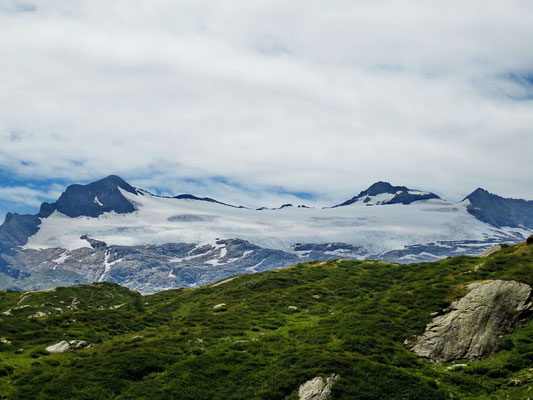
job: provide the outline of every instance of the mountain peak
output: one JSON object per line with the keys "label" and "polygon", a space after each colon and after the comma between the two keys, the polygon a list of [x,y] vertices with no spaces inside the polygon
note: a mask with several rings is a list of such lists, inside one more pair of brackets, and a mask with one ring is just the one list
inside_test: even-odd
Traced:
{"label": "mountain peak", "polygon": [[514,199],[506,198],[493,194],[482,188],[478,188],[469,195],[462,201],[468,200],[467,211],[476,218],[480,220],[496,227],[512,227],[531,226],[533,223],[533,201],[528,201],[520,199]]}
{"label": "mountain peak", "polygon": [[410,204],[416,201],[432,199],[439,199],[439,197],[433,193],[410,189],[404,186],[396,186],[384,181],[378,181],[365,190],[360,192],[358,195],[345,202],[333,207],[345,206],[355,203],[362,203],[368,205],[404,204],[405,205]]}
{"label": "mountain peak", "polygon": [[89,217],[97,217],[105,212],[129,213],[134,211],[134,207],[122,194],[119,189],[122,189],[128,192],[136,195],[137,193],[135,189],[120,177],[116,175],[110,175],[102,179],[85,185],[75,184],[68,186],[66,189],[55,203],[43,203],[39,213],[39,217],[47,217],[52,214],[56,210],[70,217],[88,216]]}

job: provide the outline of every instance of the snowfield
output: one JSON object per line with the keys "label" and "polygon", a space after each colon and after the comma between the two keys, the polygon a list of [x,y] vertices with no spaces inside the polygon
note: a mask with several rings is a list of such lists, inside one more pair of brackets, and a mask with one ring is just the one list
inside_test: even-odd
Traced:
{"label": "snowfield", "polygon": [[500,237],[508,233],[509,229],[498,229],[480,221],[467,212],[467,202],[456,204],[437,199],[424,200],[405,205],[400,204],[378,205],[391,195],[378,195],[364,203],[359,201],[347,206],[320,209],[291,207],[257,210],[238,208],[212,202],[189,199],[163,198],[139,190],[137,195],[120,189],[123,196],[134,205],[136,211],[126,214],[106,213],[97,218],[84,217],[70,218],[56,211],[48,217],[42,219],[39,231],[28,239],[25,249],[63,248],[69,250],[91,246],[86,240],[79,239],[83,235],[105,242],[109,245],[136,245],[174,243],[215,243],[217,239],[239,238],[261,247],[295,253],[293,246],[298,243],[345,243],[361,247],[369,254],[375,254],[417,244],[441,241],[482,240]]}

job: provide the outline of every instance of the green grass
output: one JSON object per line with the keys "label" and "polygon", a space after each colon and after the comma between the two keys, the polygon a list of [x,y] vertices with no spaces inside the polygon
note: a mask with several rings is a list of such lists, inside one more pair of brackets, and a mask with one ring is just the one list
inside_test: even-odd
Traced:
{"label": "green grass", "polygon": [[[416,356],[406,349],[402,342],[424,331],[432,312],[438,311],[466,292],[463,284],[490,279],[513,279],[533,285],[533,246],[521,245],[508,247],[488,258],[458,257],[435,262],[403,265],[345,260],[300,264],[290,268],[239,277],[220,286],[168,291],[143,297],[117,285],[107,283],[60,288],[47,292],[0,292],[0,313],[11,308],[11,315],[0,314],[0,338],[11,340],[10,344],[0,344],[0,399],[260,399],[297,399],[297,386],[317,375],[341,374],[331,393],[333,399],[522,399],[533,396],[533,322],[528,322],[504,338],[501,351],[487,359],[452,370]],[[43,350],[49,345],[71,339],[86,340],[94,345],[89,349],[49,355]],[[36,311],[46,312],[46,318],[29,319]],[[220,302],[227,304],[222,310],[212,310]]]}

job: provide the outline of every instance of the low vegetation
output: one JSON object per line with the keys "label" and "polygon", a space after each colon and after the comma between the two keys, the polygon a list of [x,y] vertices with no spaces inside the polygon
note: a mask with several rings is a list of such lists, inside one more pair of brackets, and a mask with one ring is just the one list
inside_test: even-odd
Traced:
{"label": "low vegetation", "polygon": [[[417,357],[403,343],[422,332],[434,313],[440,311],[467,291],[463,284],[490,279],[513,279],[533,286],[533,247],[525,244],[506,247],[487,258],[457,257],[436,262],[405,265],[347,260],[307,263],[275,271],[241,276],[216,286],[168,291],[145,297],[110,282],[78,286],[43,292],[0,292],[0,399],[151,399],[247,399],[297,399],[298,386],[315,376],[340,375],[332,390],[332,399],[525,399],[533,396],[533,321],[527,322],[503,338],[500,352],[483,361],[440,364]],[[83,340],[92,344],[91,348],[50,355],[44,348],[63,340]]]}

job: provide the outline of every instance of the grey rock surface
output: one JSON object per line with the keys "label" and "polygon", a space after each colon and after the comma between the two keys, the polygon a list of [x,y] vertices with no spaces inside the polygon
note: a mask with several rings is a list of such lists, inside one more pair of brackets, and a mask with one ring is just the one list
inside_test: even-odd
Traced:
{"label": "grey rock surface", "polygon": [[63,340],[59,342],[54,345],[48,346],[45,350],[50,353],[62,353],[71,350],[78,350],[91,347],[92,345],[82,340],[72,340],[67,342]]}
{"label": "grey rock surface", "polygon": [[436,316],[427,326],[425,332],[419,336],[411,347],[412,351],[418,355],[445,362],[462,359],[477,360],[482,359],[498,351],[502,336],[514,329],[532,308],[532,291],[529,285],[513,281],[495,280],[468,285],[469,292],[461,298],[453,302],[449,308],[441,315]]}
{"label": "grey rock surface", "polygon": [[503,248],[502,246],[498,244],[485,250],[478,254],[479,257],[487,257],[499,251]]}
{"label": "grey rock surface", "polygon": [[331,388],[334,382],[340,376],[333,374],[325,379],[322,377],[318,376],[306,382],[299,387],[298,394],[300,400],[326,400],[330,399],[331,392]]}

